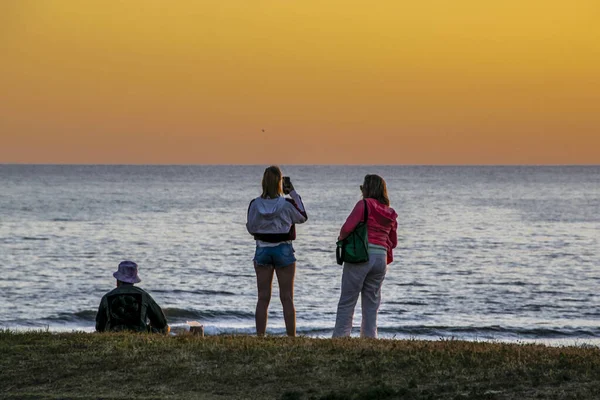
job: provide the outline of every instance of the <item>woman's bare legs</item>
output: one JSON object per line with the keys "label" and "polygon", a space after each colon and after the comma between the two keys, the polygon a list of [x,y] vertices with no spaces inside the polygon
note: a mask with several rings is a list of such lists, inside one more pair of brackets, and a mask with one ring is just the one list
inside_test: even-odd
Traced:
{"label": "woman's bare legs", "polygon": [[287,335],[292,337],[296,336],[296,316],[294,304],[294,283],[296,264],[295,262],[285,267],[275,269],[277,276],[280,294],[280,298],[283,308],[284,320],[285,322]]}
{"label": "woman's bare legs", "polygon": [[274,272],[274,268],[271,266],[258,266],[255,261],[254,264],[257,278],[258,298],[256,309],[255,317],[257,336],[264,336],[266,331],[268,312],[268,308],[271,297],[272,283]]}

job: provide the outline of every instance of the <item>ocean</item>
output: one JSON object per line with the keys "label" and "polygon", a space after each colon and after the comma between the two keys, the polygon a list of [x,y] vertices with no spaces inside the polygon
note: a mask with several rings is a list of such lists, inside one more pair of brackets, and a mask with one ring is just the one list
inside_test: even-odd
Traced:
{"label": "ocean", "polygon": [[[386,179],[392,207],[398,212],[399,244],[383,285],[379,324],[380,338],[452,339],[581,344],[600,344],[600,166],[282,166],[304,201],[310,219],[297,227],[295,300],[298,334],[314,337],[331,337],[340,290],[341,268],[335,261],[335,242],[339,229],[360,195],[359,187],[365,174],[377,173]],[[112,274],[121,260],[137,261],[142,282],[138,285],[148,291],[164,310],[171,325],[197,321],[204,325],[206,334],[253,334],[256,285],[252,260],[255,244],[245,228],[248,203],[259,194],[264,166],[188,166],[0,165],[0,328],[93,331],[95,316],[101,296],[116,285]],[[276,335],[285,334],[282,311],[275,279],[267,332]],[[356,309],[353,335],[359,335],[360,300]]]}

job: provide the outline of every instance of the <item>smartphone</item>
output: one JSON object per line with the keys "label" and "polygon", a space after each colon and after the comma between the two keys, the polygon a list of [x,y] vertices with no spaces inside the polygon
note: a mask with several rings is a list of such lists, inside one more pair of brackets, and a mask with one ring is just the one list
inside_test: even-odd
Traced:
{"label": "smartphone", "polygon": [[284,189],[287,188],[289,188],[291,184],[291,180],[290,177],[286,176],[284,176],[283,179],[283,185],[282,185]]}

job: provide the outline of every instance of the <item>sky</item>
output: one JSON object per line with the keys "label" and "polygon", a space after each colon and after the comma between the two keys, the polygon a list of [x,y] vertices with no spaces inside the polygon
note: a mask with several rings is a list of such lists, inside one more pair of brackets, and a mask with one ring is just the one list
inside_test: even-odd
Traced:
{"label": "sky", "polygon": [[1,0],[0,5],[0,163],[159,164],[600,164],[600,2],[596,0],[421,0],[417,1],[293,0]]}

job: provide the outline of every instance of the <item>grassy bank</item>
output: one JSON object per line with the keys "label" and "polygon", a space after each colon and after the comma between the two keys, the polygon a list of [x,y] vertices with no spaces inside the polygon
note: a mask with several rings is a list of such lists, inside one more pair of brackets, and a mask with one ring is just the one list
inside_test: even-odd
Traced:
{"label": "grassy bank", "polygon": [[524,345],[451,341],[413,341],[348,339],[340,340],[299,338],[293,339],[219,336],[202,338],[187,335],[175,337],[123,334],[90,334],[13,333],[0,330],[0,399],[65,398],[129,398],[271,399],[487,399],[600,399],[600,350],[596,348],[555,348],[538,345]]}

